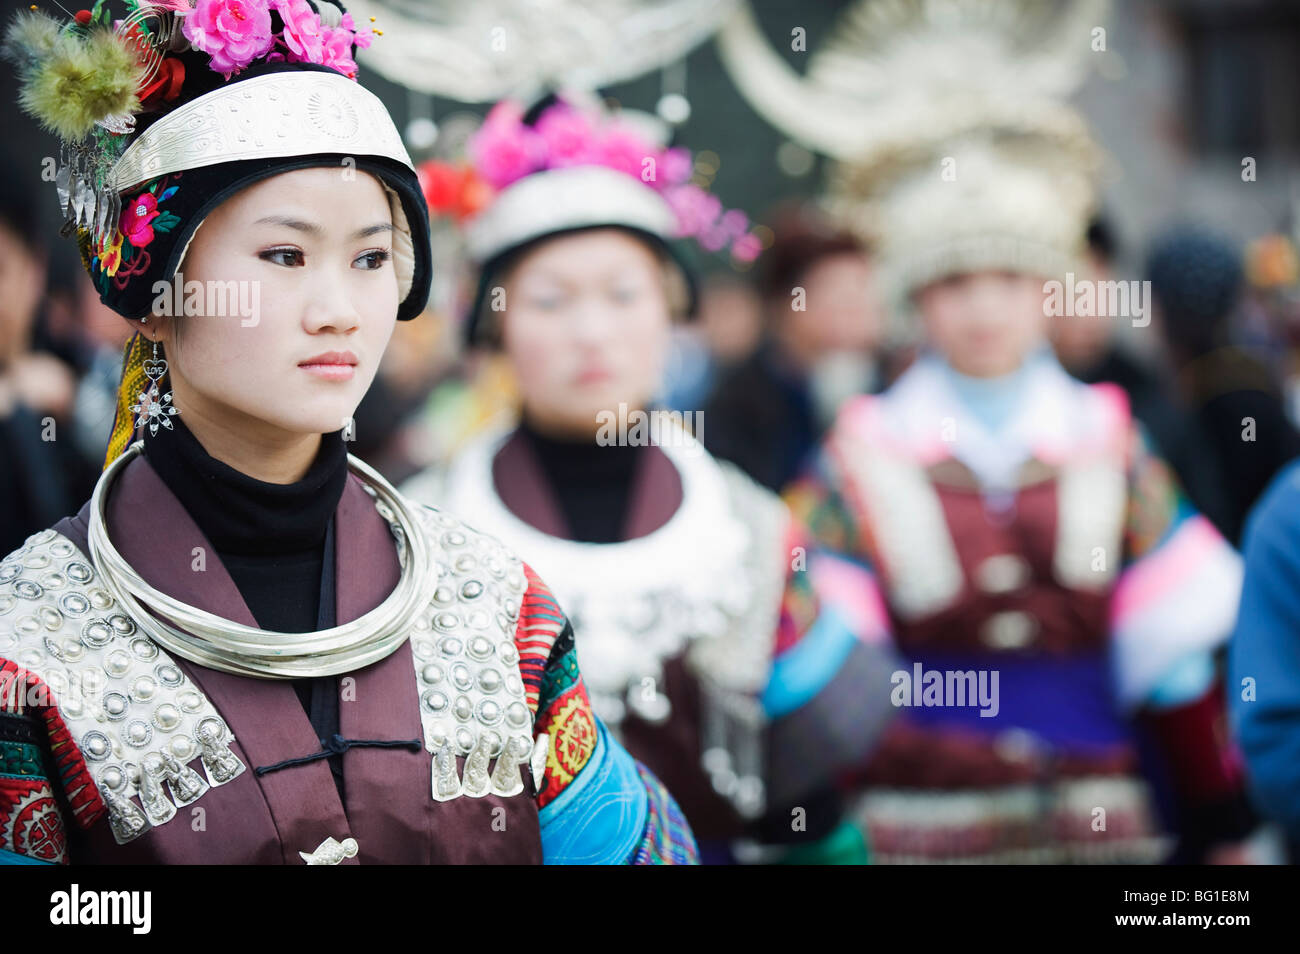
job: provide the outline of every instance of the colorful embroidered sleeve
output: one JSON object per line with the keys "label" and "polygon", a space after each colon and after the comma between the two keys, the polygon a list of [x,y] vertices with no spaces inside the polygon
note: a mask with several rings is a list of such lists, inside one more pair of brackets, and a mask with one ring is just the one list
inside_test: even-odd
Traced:
{"label": "colorful embroidered sleeve", "polygon": [[20,678],[18,667],[0,658],[0,865],[67,863],[64,819],[56,801],[55,786],[48,764],[45,724],[36,713],[23,711],[28,694],[26,681]]}
{"label": "colorful embroidered sleeve", "polygon": [[803,526],[817,542],[831,551],[861,559],[866,557],[856,518],[842,492],[839,465],[829,440],[814,456],[808,468],[783,493],[783,497],[797,522]]}
{"label": "colorful embroidered sleeve", "polygon": [[1152,450],[1141,431],[1136,427],[1131,431],[1128,477],[1128,505],[1121,570],[1111,603],[1111,624],[1119,702],[1129,711],[1169,692],[1185,695],[1172,687],[1198,667],[1204,673],[1204,664],[1189,661],[1223,644],[1231,631],[1236,615],[1242,580],[1241,558],[1205,518],[1186,500],[1168,466]]}
{"label": "colorful embroidered sleeve", "polygon": [[862,564],[819,548],[799,525],[791,522],[785,552],[794,554],[782,603],[772,668],[762,699],[764,710],[772,722],[770,732],[769,796],[774,804],[783,805],[830,781],[843,770],[861,763],[896,710],[890,703],[890,675],[897,667],[890,643],[887,612],[872,575]]}
{"label": "colorful embroidered sleeve", "polygon": [[524,567],[529,584],[521,609],[516,637],[528,702],[535,716],[535,736],[548,736],[546,764],[538,796],[544,861],[549,864],[698,864],[695,840],[677,804],[649,770],[633,759],[609,734],[593,712],[578,667],[572,628],[550,591],[529,566]]}

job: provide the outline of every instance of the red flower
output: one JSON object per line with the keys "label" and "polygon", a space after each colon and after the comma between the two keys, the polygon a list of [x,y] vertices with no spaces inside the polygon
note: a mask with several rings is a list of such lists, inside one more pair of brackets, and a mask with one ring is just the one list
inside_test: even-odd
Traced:
{"label": "red flower", "polygon": [[430,160],[418,165],[417,175],[430,210],[434,212],[445,212],[450,209],[456,191],[459,174],[455,167],[447,163]]}
{"label": "red flower", "polygon": [[152,80],[137,92],[143,109],[148,110],[158,107],[164,102],[170,102],[176,99],[180,92],[185,78],[185,69],[183,61],[175,57],[166,57],[160,61],[157,71]]}
{"label": "red flower", "polygon": [[429,160],[418,166],[417,174],[431,212],[450,216],[458,221],[462,221],[478,212],[490,200],[492,190],[470,167]]}
{"label": "red flower", "polygon": [[154,230],[149,223],[160,214],[157,210],[157,199],[152,193],[144,192],[121,212],[120,228],[122,232],[135,248],[142,248],[154,239]]}

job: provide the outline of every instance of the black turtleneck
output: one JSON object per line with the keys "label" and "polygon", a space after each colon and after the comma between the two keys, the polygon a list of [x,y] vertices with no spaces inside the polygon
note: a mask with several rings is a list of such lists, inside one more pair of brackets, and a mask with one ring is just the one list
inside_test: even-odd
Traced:
{"label": "black turtleneck", "polygon": [[[335,626],[333,517],[347,480],[347,448],[340,431],[323,435],[317,456],[302,479],[286,485],[257,480],[210,456],[179,416],[171,418],[174,430],[145,435],[145,456],[213,546],[260,628],[285,632],[310,632]],[[293,680],[294,687],[320,739],[328,739],[338,731],[337,677]],[[342,796],[341,754],[328,759]]]}
{"label": "black turtleneck", "polygon": [[636,445],[600,445],[592,438],[559,438],[542,434],[525,417],[518,429],[528,440],[557,499],[572,540],[593,543],[610,543],[623,541],[635,473],[644,447]]}

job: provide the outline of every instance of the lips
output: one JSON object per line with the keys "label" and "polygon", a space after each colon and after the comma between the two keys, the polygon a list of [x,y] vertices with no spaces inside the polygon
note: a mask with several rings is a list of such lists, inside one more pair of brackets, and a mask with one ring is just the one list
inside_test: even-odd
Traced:
{"label": "lips", "polygon": [[575,382],[580,386],[587,386],[605,383],[613,377],[612,371],[602,367],[594,366],[583,369],[576,377]]}
{"label": "lips", "polygon": [[300,369],[316,378],[327,381],[344,382],[351,380],[354,376],[358,359],[352,351],[330,351],[318,355],[299,364]]}
{"label": "lips", "polygon": [[313,357],[299,363],[299,367],[324,366],[355,366],[359,363],[356,355],[350,351],[329,351]]}

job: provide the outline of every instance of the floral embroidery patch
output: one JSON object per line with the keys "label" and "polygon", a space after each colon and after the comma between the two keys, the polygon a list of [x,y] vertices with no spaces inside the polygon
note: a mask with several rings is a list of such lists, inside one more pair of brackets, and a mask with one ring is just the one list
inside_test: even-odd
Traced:
{"label": "floral embroidery patch", "polygon": [[92,272],[96,288],[102,294],[106,292],[111,278],[118,288],[124,287],[130,276],[142,273],[150,267],[151,258],[148,248],[158,234],[172,231],[181,221],[179,216],[160,207],[178,191],[178,186],[167,183],[180,177],[180,172],[154,179],[147,187],[124,204],[117,228],[99,246],[92,249]]}

